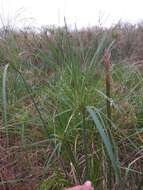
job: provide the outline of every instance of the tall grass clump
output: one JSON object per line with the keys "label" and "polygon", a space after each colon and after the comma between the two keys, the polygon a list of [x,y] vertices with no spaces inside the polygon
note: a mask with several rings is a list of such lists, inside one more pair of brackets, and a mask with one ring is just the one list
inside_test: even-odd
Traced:
{"label": "tall grass clump", "polygon": [[81,184],[86,180],[91,180],[96,189],[130,189],[131,186],[135,189],[141,189],[142,185],[142,172],[141,168],[142,162],[142,94],[142,73],[135,64],[129,64],[129,59],[120,61],[116,56],[112,58],[113,53],[121,50],[117,49],[118,43],[118,38],[112,39],[111,35],[108,30],[102,28],[96,32],[86,31],[88,32],[69,31],[67,26],[60,28],[43,28],[40,34],[33,31],[14,32],[9,33],[4,42],[0,42],[4,47],[0,54],[4,61],[1,65],[0,77],[1,83],[0,118],[3,121],[0,128],[1,138],[3,142],[0,154],[5,155],[2,160],[3,163],[0,178],[0,187],[20,189],[23,185],[25,189],[62,189],[74,184]]}

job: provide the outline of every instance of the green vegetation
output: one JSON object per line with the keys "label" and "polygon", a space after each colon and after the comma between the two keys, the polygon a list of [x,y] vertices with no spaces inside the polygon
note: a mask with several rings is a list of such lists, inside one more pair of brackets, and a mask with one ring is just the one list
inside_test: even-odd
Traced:
{"label": "green vegetation", "polygon": [[39,33],[29,30],[17,31],[10,28],[6,29],[1,29],[0,50],[0,135],[0,188],[18,190],[25,189],[44,190],[51,189],[56,190],[63,189],[72,185],[83,183],[86,179],[91,180],[96,190],[127,189],[141,190],[143,186],[142,181],[143,173],[142,169],[143,163],[143,91],[142,50],[140,41],[142,37],[143,25],[136,26],[119,24],[111,29],[97,28],[89,29],[81,31],[69,31],[67,27],[61,28],[43,28]]}

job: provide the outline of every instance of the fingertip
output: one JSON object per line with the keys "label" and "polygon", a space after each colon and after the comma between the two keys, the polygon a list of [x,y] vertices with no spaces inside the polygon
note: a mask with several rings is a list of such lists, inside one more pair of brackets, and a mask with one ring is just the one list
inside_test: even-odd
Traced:
{"label": "fingertip", "polygon": [[83,184],[89,187],[91,187],[91,181],[87,181]]}

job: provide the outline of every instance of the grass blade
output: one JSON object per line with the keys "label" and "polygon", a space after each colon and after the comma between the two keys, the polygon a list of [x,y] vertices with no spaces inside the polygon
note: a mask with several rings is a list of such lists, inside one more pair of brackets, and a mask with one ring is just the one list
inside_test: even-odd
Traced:
{"label": "grass blade", "polygon": [[117,160],[115,155],[114,154],[113,150],[112,145],[107,134],[106,134],[103,126],[102,125],[102,124],[99,119],[98,115],[99,114],[94,111],[92,111],[94,110],[90,107],[85,108],[87,109],[87,111],[93,120],[97,129],[98,129],[100,135],[106,148],[107,152],[108,155],[110,159],[115,172],[116,179],[118,184],[119,184],[121,178],[120,177],[120,169],[118,160]]}
{"label": "grass blade", "polygon": [[7,98],[7,77],[9,64],[7,64],[6,66],[5,64],[3,76],[2,89],[3,104],[3,124],[5,128],[6,132],[6,137],[7,147],[9,143],[8,130],[8,125],[7,110],[8,101]]}

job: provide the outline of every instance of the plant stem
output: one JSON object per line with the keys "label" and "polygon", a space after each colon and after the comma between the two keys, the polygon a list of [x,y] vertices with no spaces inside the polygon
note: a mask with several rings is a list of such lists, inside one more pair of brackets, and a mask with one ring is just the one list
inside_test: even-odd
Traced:
{"label": "plant stem", "polygon": [[[111,112],[110,97],[111,99],[110,90],[110,75],[109,71],[110,67],[110,56],[109,51],[110,50],[106,49],[104,54],[104,58],[105,72],[106,89],[107,102],[106,103],[107,114],[108,120],[108,133],[110,141],[112,142],[111,134],[111,130],[110,132],[112,126],[111,125]],[[112,188],[112,172],[111,163],[109,159],[108,160],[109,164],[108,177],[108,189],[111,190]]]}
{"label": "plant stem", "polygon": [[89,174],[88,159],[88,150],[87,145],[88,143],[87,136],[86,121],[85,116],[86,118],[85,114],[85,110],[83,107],[82,114],[82,120],[83,134],[83,143],[84,149],[85,163],[85,179],[83,180],[87,181],[85,180],[89,180]]}

